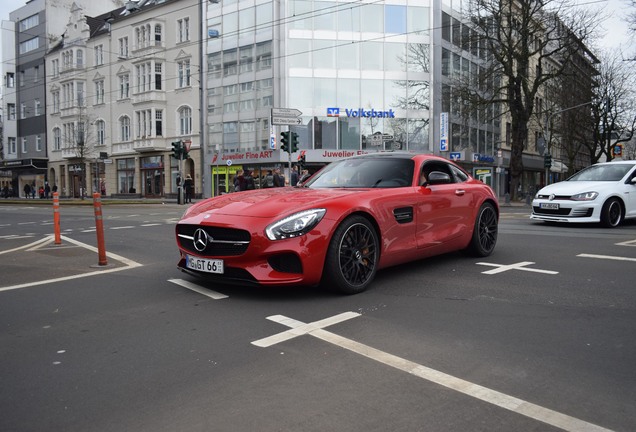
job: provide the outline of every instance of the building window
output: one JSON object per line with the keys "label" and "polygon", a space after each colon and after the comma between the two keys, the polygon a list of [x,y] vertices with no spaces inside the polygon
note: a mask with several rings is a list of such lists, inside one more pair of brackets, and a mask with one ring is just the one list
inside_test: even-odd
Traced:
{"label": "building window", "polygon": [[162,37],[162,26],[157,24],[154,28],[155,30],[154,37],[155,41],[155,45],[159,46],[161,45]]}
{"label": "building window", "polygon": [[189,18],[183,18],[178,20],[177,21],[178,33],[178,37],[177,42],[186,42],[190,40],[189,23]]}
{"label": "building window", "polygon": [[119,83],[120,91],[119,98],[121,99],[125,99],[130,97],[129,94],[129,74],[127,74],[119,76]]}
{"label": "building window", "polygon": [[39,23],[39,16],[40,15],[36,14],[24,19],[19,22],[19,31],[22,32],[27,30],[38,25]]}
{"label": "building window", "polygon": [[22,119],[26,118],[27,114],[26,105],[25,103],[21,103],[20,110],[20,118]]}
{"label": "building window", "polygon": [[36,84],[39,80],[39,68],[40,67],[36,66],[34,68],[34,82],[36,82]]}
{"label": "building window", "polygon": [[95,89],[96,99],[95,103],[98,104],[103,104],[104,102],[104,80],[100,80],[95,82]]}
{"label": "building window", "polygon": [[27,139],[26,137],[22,137],[21,140],[21,152],[24,153],[22,154],[27,153]]}
{"label": "building window", "polygon": [[188,135],[191,133],[192,125],[192,112],[190,107],[182,107],[178,110],[179,116],[179,135]]}
{"label": "building window", "polygon": [[162,64],[160,63],[155,63],[155,90],[161,90],[162,88]]}
{"label": "building window", "polygon": [[146,110],[140,110],[135,112],[136,118],[136,138],[147,138],[151,136],[152,130],[152,112],[151,108]]}
{"label": "building window", "polygon": [[134,183],[135,175],[135,162],[133,158],[126,159],[117,159],[117,169],[118,189],[120,193],[135,193],[136,191]]}
{"label": "building window", "polygon": [[128,46],[128,37],[124,37],[119,39],[119,57],[122,58],[128,58],[129,49]]}
{"label": "building window", "polygon": [[59,113],[60,111],[60,95],[59,91],[52,91],[52,112],[55,113]]}
{"label": "building window", "polygon": [[19,84],[22,88],[25,84],[25,71],[20,71],[19,76]]}
{"label": "building window", "polygon": [[151,80],[152,74],[152,62],[148,62],[146,63],[140,64],[135,67],[136,77],[136,92],[139,93],[148,91],[152,90],[152,84]]}
{"label": "building window", "polygon": [[54,78],[59,76],[59,59],[55,59],[51,61],[52,75]]}
{"label": "building window", "polygon": [[8,72],[6,75],[6,86],[9,88],[14,88],[15,86],[15,73],[11,72]]}
{"label": "building window", "polygon": [[68,50],[62,53],[62,64],[64,71],[73,67],[73,61],[74,55],[73,50]]}
{"label": "building window", "polygon": [[53,149],[56,150],[60,150],[61,148],[61,133],[60,129],[57,127],[53,129]]}
{"label": "building window", "polygon": [[15,104],[11,103],[7,104],[7,116],[8,120],[16,120],[16,108]]}
{"label": "building window", "polygon": [[77,50],[76,57],[77,62],[77,66],[78,68],[82,68],[84,66],[83,51],[81,50]]}
{"label": "building window", "polygon": [[178,62],[178,79],[177,88],[189,87],[191,85],[190,66],[190,60],[183,60]]}
{"label": "building window", "polygon": [[98,120],[95,125],[96,129],[97,143],[97,145],[105,145],[105,122],[102,120]]}
{"label": "building window", "polygon": [[96,66],[104,65],[103,64],[104,59],[103,54],[103,45],[99,45],[94,48],[95,52],[95,62]]}
{"label": "building window", "polygon": [[155,136],[163,136],[163,111],[161,110],[156,110],[155,113]]}
{"label": "building window", "polygon": [[41,103],[39,99],[35,99],[34,104],[34,115],[37,116],[41,115]]}
{"label": "building window", "polygon": [[11,154],[16,154],[17,152],[17,145],[16,138],[14,137],[9,137],[8,140],[8,153]]}
{"label": "building window", "polygon": [[129,141],[130,139],[130,118],[126,116],[125,116],[121,118],[119,122],[120,126],[120,135],[121,141]]}
{"label": "building window", "polygon": [[39,48],[39,39],[40,38],[36,37],[20,43],[19,48],[19,52],[21,55]]}
{"label": "building window", "polygon": [[41,135],[37,135],[36,138],[36,151],[40,152],[41,151],[42,151],[41,139]]}
{"label": "building window", "polygon": [[84,83],[82,82],[78,82],[75,84],[76,90],[76,98],[77,106],[81,107],[84,106]]}
{"label": "building window", "polygon": [[136,42],[136,49],[140,49],[145,48],[150,46],[151,28],[150,24],[146,24],[139,27],[135,28]]}

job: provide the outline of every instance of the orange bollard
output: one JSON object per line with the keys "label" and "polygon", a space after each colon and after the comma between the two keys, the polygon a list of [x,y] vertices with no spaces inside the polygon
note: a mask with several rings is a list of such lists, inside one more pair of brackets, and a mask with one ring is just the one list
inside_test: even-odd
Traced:
{"label": "orange bollard", "polygon": [[54,191],[53,196],[53,201],[54,223],[54,230],[55,244],[60,246],[61,242],[60,219],[59,208],[59,193]]}
{"label": "orange bollard", "polygon": [[104,237],[103,221],[102,212],[101,197],[100,193],[93,193],[93,201],[95,216],[96,228],[98,251],[98,265],[103,266],[107,265],[107,260],[105,248]]}

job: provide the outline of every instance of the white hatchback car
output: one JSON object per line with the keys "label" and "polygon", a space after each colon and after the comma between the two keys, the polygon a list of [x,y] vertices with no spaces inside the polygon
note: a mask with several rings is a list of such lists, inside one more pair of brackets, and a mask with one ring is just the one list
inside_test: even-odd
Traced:
{"label": "white hatchback car", "polygon": [[636,218],[636,161],[614,161],[592,165],[586,168],[564,181],[549,185],[538,191],[532,203],[532,210],[531,219],[554,222],[577,223],[600,223],[607,227],[617,227],[624,219]]}

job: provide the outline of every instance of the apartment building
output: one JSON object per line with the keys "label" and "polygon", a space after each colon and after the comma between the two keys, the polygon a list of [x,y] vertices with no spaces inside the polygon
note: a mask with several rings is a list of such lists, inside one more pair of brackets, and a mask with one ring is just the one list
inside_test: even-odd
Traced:
{"label": "apartment building", "polygon": [[70,12],[73,7],[81,7],[89,13],[101,13],[116,7],[116,0],[105,0],[97,2],[88,0],[30,0],[22,7],[10,13],[10,21],[2,21],[2,33],[3,53],[2,66],[5,119],[5,128],[3,140],[3,158],[0,162],[0,168],[11,177],[12,190],[23,194],[23,186],[27,183],[38,188],[48,181],[47,170],[47,130],[46,121],[47,97],[45,84],[47,71],[43,58],[50,47],[50,36],[62,34]]}
{"label": "apartment building", "polygon": [[[199,3],[195,0],[142,0],[94,17],[87,16],[81,8],[74,8],[62,38],[46,57],[51,73],[47,85],[47,93],[51,101],[47,115],[49,133],[49,177],[56,179],[63,194],[76,197],[84,193],[98,192],[110,196],[167,197],[177,193],[177,177],[190,174],[195,181],[195,194],[200,194],[199,93],[198,73],[199,69]],[[189,149],[188,157],[181,163],[171,156],[173,142],[180,142]]]}

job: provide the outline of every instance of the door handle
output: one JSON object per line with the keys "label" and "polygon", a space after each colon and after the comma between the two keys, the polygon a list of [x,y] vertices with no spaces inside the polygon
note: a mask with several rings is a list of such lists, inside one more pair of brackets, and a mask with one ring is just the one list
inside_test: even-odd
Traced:
{"label": "door handle", "polygon": [[465,190],[461,189],[457,189],[455,192],[456,195],[459,196],[463,196],[465,194]]}

